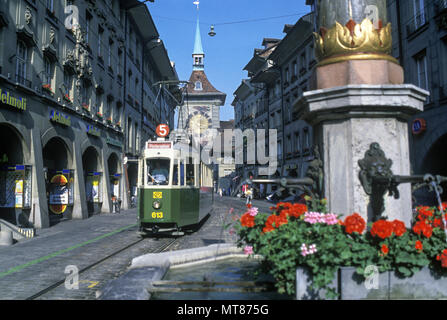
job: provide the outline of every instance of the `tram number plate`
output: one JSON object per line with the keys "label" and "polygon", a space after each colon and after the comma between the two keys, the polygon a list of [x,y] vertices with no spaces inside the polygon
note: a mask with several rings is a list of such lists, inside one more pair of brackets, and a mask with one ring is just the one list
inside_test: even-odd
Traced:
{"label": "tram number plate", "polygon": [[153,192],[153,199],[162,199],[162,192]]}
{"label": "tram number plate", "polygon": [[155,219],[157,218],[162,219],[163,217],[163,212],[152,212],[152,218]]}

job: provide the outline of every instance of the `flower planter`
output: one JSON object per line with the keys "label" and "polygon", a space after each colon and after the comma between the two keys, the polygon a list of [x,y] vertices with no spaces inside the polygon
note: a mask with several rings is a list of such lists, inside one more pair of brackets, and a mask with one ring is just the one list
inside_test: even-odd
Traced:
{"label": "flower planter", "polygon": [[[389,272],[379,273],[374,280],[366,280],[357,274],[355,267],[341,267],[337,273],[332,283],[331,287],[336,288],[341,300],[371,300],[416,299],[447,299],[447,276],[441,276],[434,273],[427,267],[422,268],[419,272],[410,277],[406,278],[399,277],[393,272]],[[316,300],[325,299],[325,294],[324,290],[316,292],[310,288],[311,281],[307,267],[298,267],[296,271],[297,278],[296,281],[297,288],[296,293],[296,300]]]}
{"label": "flower planter", "polygon": [[[311,288],[312,281],[310,272],[308,267],[297,267],[296,272],[296,300],[322,300],[326,298],[326,290],[322,289],[317,291]],[[335,288],[337,287],[338,277],[337,275],[330,286],[330,287]]]}

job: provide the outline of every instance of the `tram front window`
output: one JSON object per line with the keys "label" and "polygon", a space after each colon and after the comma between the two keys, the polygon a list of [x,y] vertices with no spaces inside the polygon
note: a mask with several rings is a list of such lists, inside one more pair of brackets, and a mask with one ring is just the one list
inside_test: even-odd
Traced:
{"label": "tram front window", "polygon": [[149,185],[167,185],[169,180],[170,160],[168,159],[146,159],[147,171],[147,180]]}

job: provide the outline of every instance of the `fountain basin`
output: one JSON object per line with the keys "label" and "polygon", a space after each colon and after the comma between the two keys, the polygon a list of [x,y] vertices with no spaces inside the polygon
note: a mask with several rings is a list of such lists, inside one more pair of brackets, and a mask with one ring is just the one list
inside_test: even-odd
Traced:
{"label": "fountain basin", "polygon": [[[106,300],[148,300],[152,298],[152,294],[148,290],[154,283],[163,279],[170,269],[177,270],[173,276],[184,275],[182,280],[191,279],[200,279],[190,277],[190,270],[194,270],[205,266],[210,272],[210,277],[216,277],[222,279],[222,275],[225,275],[225,281],[240,279],[244,272],[254,268],[260,257],[255,255],[249,259],[243,252],[243,250],[232,244],[215,244],[204,247],[144,255],[134,258],[127,272],[122,276],[117,279],[112,281],[105,286],[100,295],[99,299]],[[228,259],[235,259],[238,261],[229,263],[223,265],[223,270],[219,270],[215,273],[211,272],[215,269],[215,264]],[[264,298],[258,295],[256,299],[287,299],[283,296],[279,297],[271,296],[271,292]],[[182,298],[170,297],[168,299],[196,299],[191,295]],[[208,299],[227,299],[224,297],[214,295]],[[239,268],[241,259],[249,264]],[[230,269],[237,262],[236,269]],[[234,293],[229,296],[234,300]],[[252,297],[247,296],[246,299],[252,299]]]}

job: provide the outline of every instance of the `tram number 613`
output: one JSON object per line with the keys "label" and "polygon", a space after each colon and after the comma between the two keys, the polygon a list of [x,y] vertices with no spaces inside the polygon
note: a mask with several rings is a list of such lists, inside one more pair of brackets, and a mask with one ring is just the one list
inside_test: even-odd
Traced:
{"label": "tram number 613", "polygon": [[152,212],[152,218],[156,219],[154,218],[162,219],[163,217],[163,212]]}

